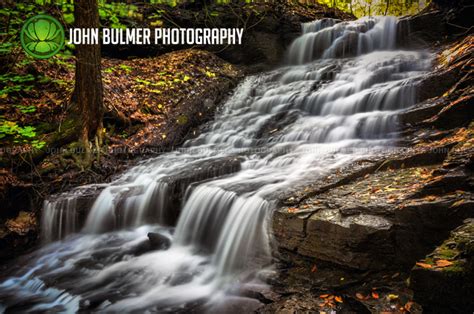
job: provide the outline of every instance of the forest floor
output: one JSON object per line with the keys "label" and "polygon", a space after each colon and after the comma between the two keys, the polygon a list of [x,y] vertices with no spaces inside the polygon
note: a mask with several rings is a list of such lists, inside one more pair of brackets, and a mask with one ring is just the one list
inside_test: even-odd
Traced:
{"label": "forest floor", "polygon": [[[106,134],[105,144],[97,154],[96,159],[91,167],[84,169],[80,161],[82,151],[74,140],[74,123],[69,116],[69,99],[74,86],[74,58],[55,57],[49,60],[32,62],[25,65],[21,62],[10,74],[12,88],[18,85],[17,80],[24,80],[21,90],[11,92],[0,100],[0,111],[4,118],[2,127],[4,138],[1,152],[0,191],[5,202],[1,215],[3,226],[0,230],[0,244],[12,243],[11,238],[35,240],[37,227],[36,210],[46,195],[84,184],[103,182],[125,169],[133,160],[156,155],[179,145],[187,138],[196,134],[198,126],[212,118],[219,104],[236,85],[242,76],[242,70],[206,51],[190,49],[167,53],[159,57],[125,60],[104,58],[102,64],[103,71],[105,114],[104,123]],[[2,246],[2,255],[7,256],[15,252]],[[14,246],[25,247],[22,241]]]}

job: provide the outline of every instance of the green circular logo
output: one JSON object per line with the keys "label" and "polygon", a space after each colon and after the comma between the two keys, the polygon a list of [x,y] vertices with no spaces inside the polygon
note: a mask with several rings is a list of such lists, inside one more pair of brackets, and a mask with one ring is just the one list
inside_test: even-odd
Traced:
{"label": "green circular logo", "polygon": [[43,59],[49,58],[53,56],[61,50],[64,44],[65,39],[64,30],[58,20],[48,15],[37,15],[27,20],[21,29],[20,36],[21,44],[26,53],[36,58]]}

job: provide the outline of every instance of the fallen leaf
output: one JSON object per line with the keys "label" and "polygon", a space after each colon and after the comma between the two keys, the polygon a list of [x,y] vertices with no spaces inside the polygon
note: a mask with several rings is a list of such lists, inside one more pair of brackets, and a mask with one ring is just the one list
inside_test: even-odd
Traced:
{"label": "fallen leaf", "polygon": [[312,274],[313,273],[317,271],[317,266],[315,265],[314,264],[312,268],[311,269]]}
{"label": "fallen leaf", "polygon": [[446,260],[437,260],[436,262],[436,266],[439,267],[447,267],[453,265],[453,262]]}
{"label": "fallen leaf", "polygon": [[330,295],[328,294],[323,294],[318,297],[323,299],[328,297]]}
{"label": "fallen leaf", "polygon": [[288,212],[290,213],[294,213],[294,212],[298,211],[298,209],[293,207],[289,207],[291,208],[288,208]]}
{"label": "fallen leaf", "polygon": [[390,294],[386,297],[391,301],[398,299],[399,296],[395,294]]}
{"label": "fallen leaf", "polygon": [[356,293],[356,297],[361,300],[364,300],[365,299],[364,295],[363,295],[360,293]]}
{"label": "fallen leaf", "polygon": [[413,307],[414,302],[410,301],[406,303],[404,307],[406,311],[409,311],[410,312],[412,305]]}
{"label": "fallen leaf", "polygon": [[454,203],[450,206],[450,208],[457,207],[463,204],[465,201],[466,200],[462,199],[460,200],[459,200]]}
{"label": "fallen leaf", "polygon": [[335,301],[339,303],[343,303],[343,301],[342,297],[338,296],[336,296],[335,299]]}
{"label": "fallen leaf", "polygon": [[377,292],[373,291],[372,293],[372,297],[375,299],[379,299],[379,294]]}
{"label": "fallen leaf", "polygon": [[426,269],[432,268],[432,265],[425,263],[421,262],[417,262],[416,265]]}

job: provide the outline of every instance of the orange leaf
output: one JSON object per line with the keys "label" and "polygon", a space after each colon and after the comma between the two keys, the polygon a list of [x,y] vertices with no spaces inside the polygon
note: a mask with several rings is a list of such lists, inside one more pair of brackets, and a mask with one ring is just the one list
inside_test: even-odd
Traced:
{"label": "orange leaf", "polygon": [[439,267],[447,267],[453,265],[453,262],[446,260],[437,260],[436,262],[436,266]]}
{"label": "orange leaf", "polygon": [[312,269],[311,267],[311,272],[313,273],[317,271],[318,270],[316,265],[313,265]]}
{"label": "orange leaf", "polygon": [[294,212],[298,211],[298,209],[293,207],[289,207],[291,208],[288,208],[288,212],[290,213],[294,213]]}
{"label": "orange leaf", "polygon": [[412,306],[413,306],[413,302],[411,301],[410,301],[406,303],[404,307],[406,311],[410,311]]}
{"label": "orange leaf", "polygon": [[372,293],[372,297],[375,299],[379,299],[379,294],[377,292],[373,291]]}
{"label": "orange leaf", "polygon": [[432,265],[421,262],[417,262],[416,265],[426,269],[432,268]]}
{"label": "orange leaf", "polygon": [[328,294],[323,294],[319,296],[319,297],[323,299],[328,297],[330,295]]}
{"label": "orange leaf", "polygon": [[336,296],[335,299],[335,301],[339,303],[343,303],[343,301],[342,297],[338,296]]}
{"label": "orange leaf", "polygon": [[361,300],[364,300],[365,299],[364,295],[363,295],[360,293],[356,293],[356,297]]}

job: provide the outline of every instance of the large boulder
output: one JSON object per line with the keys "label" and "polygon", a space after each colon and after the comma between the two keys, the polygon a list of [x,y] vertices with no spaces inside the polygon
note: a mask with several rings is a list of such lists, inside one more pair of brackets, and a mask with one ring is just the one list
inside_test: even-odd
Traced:
{"label": "large boulder", "polygon": [[471,312],[474,308],[474,219],[467,219],[463,225],[452,232],[449,238],[438,247],[422,261],[416,264],[416,266],[411,270],[410,287],[414,292],[414,300],[422,305],[425,312],[450,313],[466,313]]}

